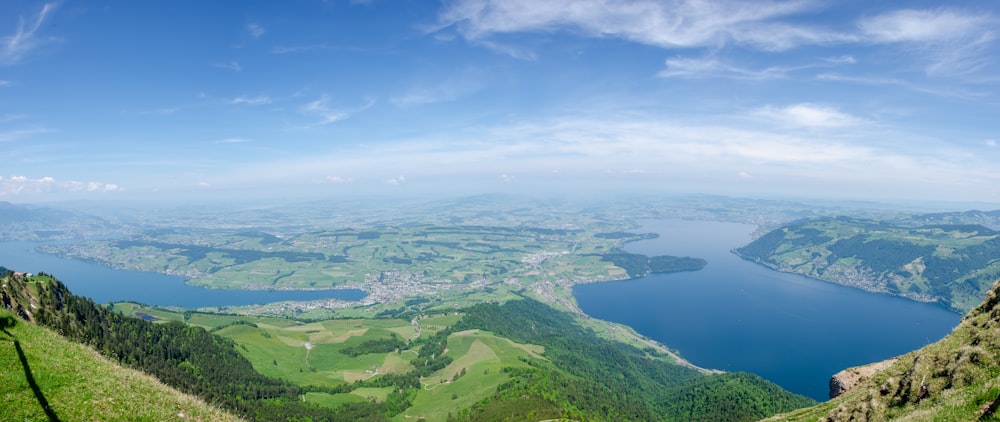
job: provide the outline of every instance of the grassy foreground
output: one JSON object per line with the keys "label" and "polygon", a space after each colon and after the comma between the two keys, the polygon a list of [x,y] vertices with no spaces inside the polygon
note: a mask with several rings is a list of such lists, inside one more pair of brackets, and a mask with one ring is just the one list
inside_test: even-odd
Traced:
{"label": "grassy foreground", "polygon": [[141,372],[119,366],[87,347],[67,340],[48,329],[21,320],[6,310],[0,309],[0,388],[0,421],[91,420],[167,421],[171,420],[224,421],[239,419],[218,409],[212,408],[197,398],[183,394],[164,385],[154,378]]}

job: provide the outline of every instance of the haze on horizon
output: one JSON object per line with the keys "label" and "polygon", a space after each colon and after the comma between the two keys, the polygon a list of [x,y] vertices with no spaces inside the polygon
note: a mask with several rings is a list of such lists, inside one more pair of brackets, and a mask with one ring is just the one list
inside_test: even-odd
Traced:
{"label": "haze on horizon", "polygon": [[231,2],[31,1],[0,2],[0,201],[27,201],[295,197],[500,192],[639,192],[893,200],[929,200],[1000,203],[1000,89],[1000,4],[975,1],[917,1],[899,5],[861,1],[519,0]]}

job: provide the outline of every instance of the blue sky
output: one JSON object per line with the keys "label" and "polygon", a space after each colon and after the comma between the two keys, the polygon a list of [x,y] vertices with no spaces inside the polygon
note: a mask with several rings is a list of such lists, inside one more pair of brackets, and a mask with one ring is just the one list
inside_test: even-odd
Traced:
{"label": "blue sky", "polygon": [[409,1],[405,0],[252,2],[248,1],[13,1],[0,4],[0,201],[29,202],[75,199],[197,199],[251,197],[336,197],[340,195],[513,192],[603,192],[702,193],[742,196],[1000,202],[1000,3],[979,1],[745,1],[487,0]]}

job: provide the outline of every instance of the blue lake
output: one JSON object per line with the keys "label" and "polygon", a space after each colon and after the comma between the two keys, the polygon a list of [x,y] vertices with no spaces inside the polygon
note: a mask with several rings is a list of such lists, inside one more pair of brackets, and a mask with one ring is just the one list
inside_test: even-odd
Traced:
{"label": "blue lake", "polygon": [[823,401],[828,398],[828,382],[831,375],[845,368],[882,360],[914,350],[943,337],[959,322],[961,316],[938,305],[921,303],[886,295],[870,293],[796,275],[781,273],[739,258],[730,251],[749,242],[754,225],[699,221],[666,220],[645,222],[637,231],[658,233],[660,238],[630,243],[625,249],[634,253],[701,257],[709,263],[701,271],[667,274],[656,274],[633,280],[575,286],[574,295],[582,310],[591,316],[628,325],[640,333],[680,351],[682,356],[696,365],[728,371],[744,371],[758,374],[791,391]]}
{"label": "blue lake", "polygon": [[146,272],[119,270],[92,263],[62,258],[37,252],[35,248],[45,243],[27,242],[0,242],[0,265],[11,270],[36,273],[43,272],[53,275],[65,284],[75,294],[89,297],[99,304],[114,301],[133,301],[156,306],[180,306],[186,308],[251,305],[287,301],[303,301],[333,298],[352,301],[360,300],[367,295],[364,291],[356,289],[314,290],[268,290],[260,291],[211,289],[187,285],[181,277]]}

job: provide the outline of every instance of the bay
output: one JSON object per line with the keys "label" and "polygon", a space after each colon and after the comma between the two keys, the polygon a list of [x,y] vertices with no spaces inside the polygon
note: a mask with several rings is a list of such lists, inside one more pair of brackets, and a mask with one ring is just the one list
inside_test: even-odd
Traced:
{"label": "bay", "polygon": [[879,361],[908,352],[940,339],[959,322],[961,316],[938,305],[921,303],[887,295],[870,293],[797,275],[778,272],[740,258],[730,251],[751,241],[753,225],[707,221],[658,220],[644,222],[637,232],[658,233],[661,237],[627,244],[626,250],[634,253],[699,257],[707,260],[708,265],[700,271],[666,274],[655,274],[632,280],[575,286],[573,293],[581,309],[590,316],[629,325],[638,332],[678,350],[684,358],[702,367],[755,373],[791,391],[822,401],[828,399],[830,376],[845,368]]}
{"label": "bay", "polygon": [[182,277],[156,273],[115,269],[92,263],[63,258],[38,252],[36,248],[44,244],[39,242],[0,242],[0,265],[14,271],[51,274],[64,283],[75,294],[90,297],[98,304],[113,301],[133,301],[155,306],[178,306],[191,309],[206,307],[251,305],[287,301],[305,301],[331,299],[354,301],[364,298],[367,294],[358,289],[304,290],[234,290],[212,289],[188,285]]}

